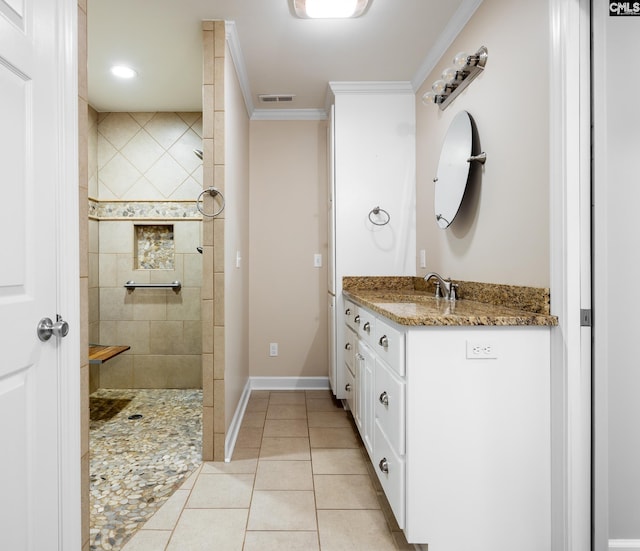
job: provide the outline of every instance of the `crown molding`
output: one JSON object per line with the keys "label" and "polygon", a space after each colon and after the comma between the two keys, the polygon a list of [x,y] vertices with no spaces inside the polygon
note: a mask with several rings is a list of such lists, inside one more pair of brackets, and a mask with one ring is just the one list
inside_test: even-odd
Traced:
{"label": "crown molding", "polygon": [[463,0],[460,6],[447,24],[415,74],[411,81],[413,92],[417,92],[424,82],[429,74],[431,73],[447,50],[466,25],[482,2],[484,0]]}
{"label": "crown molding", "polygon": [[327,112],[322,109],[254,109],[254,110],[250,118],[252,120],[272,120],[270,121],[285,120],[327,120]]}
{"label": "crown molding", "polygon": [[234,65],[237,76],[249,118],[251,118],[255,109],[253,103],[247,70],[245,64],[235,23],[234,21],[225,21],[225,36],[229,49],[232,61]]}
{"label": "crown molding", "polygon": [[331,81],[329,84],[329,92],[334,94],[339,93],[376,94],[399,93],[413,94],[414,91],[410,82],[406,81],[347,81],[341,82]]}

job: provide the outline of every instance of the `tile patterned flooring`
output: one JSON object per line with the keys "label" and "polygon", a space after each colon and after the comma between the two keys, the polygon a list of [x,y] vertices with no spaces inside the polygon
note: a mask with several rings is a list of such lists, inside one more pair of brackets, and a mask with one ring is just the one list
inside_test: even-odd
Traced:
{"label": "tile patterned flooring", "polygon": [[350,416],[331,397],[329,391],[254,391],[251,395],[231,462],[205,462],[169,499],[124,547],[124,551],[281,551],[378,551],[413,549],[397,526]]}

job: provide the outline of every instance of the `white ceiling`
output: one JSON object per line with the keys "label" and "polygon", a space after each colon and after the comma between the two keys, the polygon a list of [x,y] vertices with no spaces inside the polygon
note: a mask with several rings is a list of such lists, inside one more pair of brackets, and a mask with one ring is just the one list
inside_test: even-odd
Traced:
{"label": "white ceiling", "polygon": [[[201,111],[201,77],[202,73],[201,20],[223,19],[234,22],[228,31],[235,52],[238,70],[248,109],[253,116],[266,109],[324,110],[329,81],[410,81],[417,88],[482,0],[372,0],[369,10],[360,18],[348,20],[301,20],[291,15],[290,0],[88,0],[88,79],[90,104],[99,111]],[[128,81],[118,81],[110,75],[109,68],[114,63],[128,64],[138,72],[138,78]],[[294,102],[285,104],[260,104],[257,94],[295,94]],[[480,45],[470,44],[467,48],[474,51]]]}

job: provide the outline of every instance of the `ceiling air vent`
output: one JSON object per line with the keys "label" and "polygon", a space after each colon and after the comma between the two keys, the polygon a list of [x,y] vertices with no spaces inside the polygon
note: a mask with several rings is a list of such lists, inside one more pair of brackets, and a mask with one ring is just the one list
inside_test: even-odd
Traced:
{"label": "ceiling air vent", "polygon": [[291,94],[260,94],[258,95],[260,102],[265,103],[273,103],[288,102],[292,102],[295,96]]}

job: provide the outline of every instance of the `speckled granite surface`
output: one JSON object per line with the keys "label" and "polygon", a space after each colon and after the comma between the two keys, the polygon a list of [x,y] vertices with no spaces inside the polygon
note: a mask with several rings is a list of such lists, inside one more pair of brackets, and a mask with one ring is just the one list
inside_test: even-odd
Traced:
{"label": "speckled granite surface", "polygon": [[402,325],[411,326],[553,326],[557,325],[557,317],[549,315],[549,289],[458,281],[459,299],[454,302],[434,297],[435,288],[432,283],[425,283],[422,277],[344,277],[343,282],[343,291],[348,298]]}

